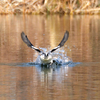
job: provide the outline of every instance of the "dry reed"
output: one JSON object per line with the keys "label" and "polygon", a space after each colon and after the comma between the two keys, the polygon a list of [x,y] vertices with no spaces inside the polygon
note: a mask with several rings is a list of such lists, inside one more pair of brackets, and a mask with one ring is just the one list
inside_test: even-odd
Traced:
{"label": "dry reed", "polygon": [[58,13],[65,14],[63,13],[68,14],[99,14],[100,10],[99,3],[98,4],[97,0],[25,0],[21,1],[15,0],[9,0],[11,1],[7,0],[9,1],[0,1],[0,14],[52,14],[56,13],[60,14]]}

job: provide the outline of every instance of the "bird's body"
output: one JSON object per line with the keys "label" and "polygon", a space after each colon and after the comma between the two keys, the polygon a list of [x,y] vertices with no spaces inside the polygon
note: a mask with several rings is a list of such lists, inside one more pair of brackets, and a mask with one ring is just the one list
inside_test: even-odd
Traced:
{"label": "bird's body", "polygon": [[24,32],[21,33],[21,37],[22,39],[27,45],[28,46],[33,49],[37,51],[40,55],[40,59],[42,64],[48,64],[53,62],[52,56],[52,52],[53,52],[64,45],[64,43],[68,40],[69,34],[69,33],[70,32],[66,31],[64,36],[62,40],[59,45],[47,53],[45,53],[37,48],[32,45],[34,44],[32,44],[24,33]]}
{"label": "bird's body", "polygon": [[40,58],[42,64],[47,64],[52,63],[52,55],[50,54],[48,55],[42,54],[41,53]]}

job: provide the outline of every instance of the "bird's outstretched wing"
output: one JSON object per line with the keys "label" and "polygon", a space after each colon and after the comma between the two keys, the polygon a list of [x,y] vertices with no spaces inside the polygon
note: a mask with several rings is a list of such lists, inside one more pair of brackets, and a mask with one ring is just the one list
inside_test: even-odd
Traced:
{"label": "bird's outstretched wing", "polygon": [[42,53],[42,51],[35,47],[33,45],[29,40],[27,36],[26,36],[24,32],[22,32],[21,35],[22,40],[27,44],[27,46],[35,50],[40,53]]}
{"label": "bird's outstretched wing", "polygon": [[51,50],[48,54],[53,52],[59,48],[63,46],[68,39],[69,35],[69,33],[70,32],[66,31],[63,38],[59,44],[58,46]]}

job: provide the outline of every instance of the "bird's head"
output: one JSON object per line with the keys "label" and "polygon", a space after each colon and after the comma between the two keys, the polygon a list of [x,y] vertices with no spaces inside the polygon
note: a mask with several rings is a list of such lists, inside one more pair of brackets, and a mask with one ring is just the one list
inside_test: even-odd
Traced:
{"label": "bird's head", "polygon": [[52,59],[52,55],[47,53],[42,53],[40,56],[41,61],[44,62],[50,62]]}

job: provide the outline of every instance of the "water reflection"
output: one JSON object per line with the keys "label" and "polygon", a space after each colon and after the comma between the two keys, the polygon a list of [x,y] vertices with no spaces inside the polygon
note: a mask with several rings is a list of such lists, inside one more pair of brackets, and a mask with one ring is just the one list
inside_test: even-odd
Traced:
{"label": "water reflection", "polygon": [[99,56],[96,54],[99,54],[100,55],[99,53],[100,48],[99,47],[100,44],[99,41],[100,36],[99,31],[100,31],[98,26],[99,24],[98,22],[100,17],[98,16],[87,16],[89,15],[85,16],[84,15],[80,17],[79,16],[75,18],[72,17],[71,20],[70,27],[71,31],[70,32],[72,33],[71,36],[72,34],[71,39],[72,37],[71,42],[73,42],[73,46],[74,44],[76,48],[71,49],[75,52],[75,53],[76,54],[72,53],[73,60],[75,59],[77,60],[75,61],[79,61],[78,59],[76,59],[76,56],[78,56],[83,63],[83,61],[85,62],[89,62],[87,61],[92,62],[99,61],[99,58],[100,56]]}
{"label": "water reflection", "polygon": [[63,66],[58,67],[55,71],[51,68],[45,68],[37,66],[29,67],[24,67],[4,66],[0,66],[0,89],[2,90],[0,93],[0,99],[17,99],[21,100],[36,99],[41,99],[48,100],[52,99],[57,100],[55,99],[62,100],[66,100],[65,98],[69,99],[73,98],[79,100],[83,98],[84,95],[84,99],[89,99],[93,100],[98,97],[99,99],[99,90],[100,86],[99,85],[100,80],[99,76],[98,76],[100,72],[100,68],[97,67],[100,65],[100,63],[87,63],[89,64],[84,64],[77,66],[73,67]]}
{"label": "water reflection", "polygon": [[[100,87],[100,74],[100,59],[100,40],[99,42],[100,34],[99,35],[100,27],[100,16],[97,15],[93,16],[86,15],[78,16],[79,15],[73,16],[66,16],[68,15],[62,16],[52,15],[50,16],[28,15],[22,16],[24,15],[10,15],[4,16],[0,16],[0,91],[0,100],[67,100],[65,99],[72,100],[91,100],[100,99],[100,91],[99,93]],[[68,30],[70,34],[69,39],[64,47],[65,54],[71,58],[72,58],[73,62],[82,62],[82,64],[75,65],[75,67],[70,67],[71,65],[60,66],[60,67],[53,69],[55,68],[45,68],[33,65],[29,67],[28,67],[24,65],[22,67],[14,65],[19,63],[21,64],[23,63],[35,61],[38,55],[37,53],[26,46],[21,39],[20,34],[23,30],[26,33],[31,41],[36,47],[49,48],[51,49],[57,46],[62,38],[64,33],[67,29]],[[9,63],[13,65],[7,65]]]}
{"label": "water reflection", "polygon": [[[14,61],[15,62],[21,62],[32,61],[36,58],[38,54],[30,49],[25,45],[23,43],[20,37],[20,33],[23,31],[27,34],[29,38],[36,47],[41,47],[48,48],[50,47],[51,49],[57,46],[58,45],[60,40],[61,40],[64,33],[67,29],[70,33],[70,37],[65,46],[65,51],[67,52],[68,56],[72,58],[74,62],[88,62],[88,61],[92,62],[99,61],[100,57],[100,56],[97,55],[100,55],[99,51],[100,49],[100,44],[99,40],[100,36],[99,31],[99,16],[90,16],[86,15],[80,16],[66,16],[60,17],[55,15],[49,16],[38,16],[31,15],[33,16],[24,15],[26,16],[21,15],[17,16],[12,15],[9,15],[5,16],[0,16],[0,25],[1,29],[0,34],[0,53],[1,59],[0,57],[0,62],[10,62]],[[6,54],[6,58],[5,56]]]}

